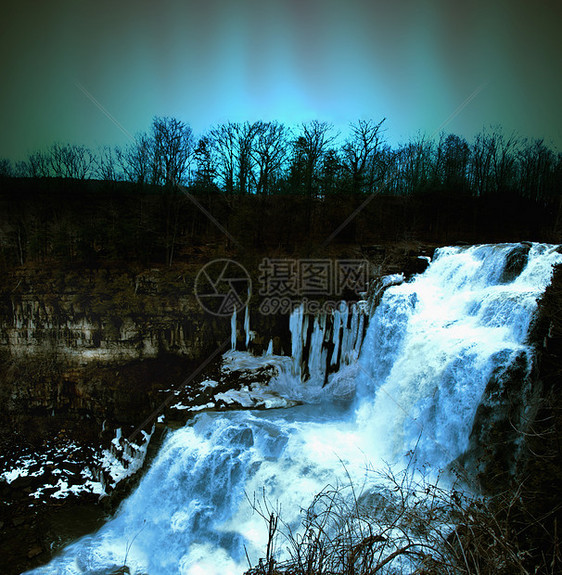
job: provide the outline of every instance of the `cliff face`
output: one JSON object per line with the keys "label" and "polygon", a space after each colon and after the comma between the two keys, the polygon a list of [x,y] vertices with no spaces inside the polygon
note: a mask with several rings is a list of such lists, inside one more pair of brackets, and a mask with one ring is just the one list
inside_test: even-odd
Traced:
{"label": "cliff face", "polygon": [[206,315],[193,296],[193,274],[190,269],[175,269],[173,273],[156,269],[135,272],[112,269],[71,271],[26,269],[18,270],[4,278],[0,308],[0,395],[3,423],[10,431],[36,441],[61,429],[77,431],[79,439],[97,433],[106,419],[110,425],[137,425],[158,401],[157,391],[180,383],[195,365],[229,336],[229,319]]}
{"label": "cliff face", "polygon": [[70,361],[75,360],[82,365],[92,361],[110,362],[141,358],[153,358],[163,353],[175,353],[192,358],[198,357],[214,330],[225,331],[206,315],[194,299],[192,278],[181,272],[173,279],[157,269],[136,273],[105,269],[76,272],[58,272],[57,277],[47,271],[19,270],[11,277],[12,289],[8,286],[3,298],[0,328],[0,344],[14,356],[44,353],[62,354]]}
{"label": "cliff face", "polygon": [[562,477],[562,265],[555,269],[551,283],[540,300],[538,318],[532,337],[537,346],[537,365],[534,383],[534,408],[526,422],[525,434],[522,440],[523,448],[516,465],[515,482],[520,495],[520,504],[528,513],[524,527],[521,531],[523,537],[534,544],[528,546],[543,552],[545,557],[553,557],[552,565],[560,561],[558,532],[562,519],[562,510],[560,506]]}
{"label": "cliff face", "polygon": [[[90,426],[93,434],[107,419],[108,426],[137,425],[159,402],[158,392],[180,383],[230,336],[230,318],[211,315],[201,308],[193,292],[196,275],[204,264],[222,254],[206,253],[202,247],[197,255],[194,249],[190,261],[169,267],[144,269],[123,264],[96,268],[42,265],[13,268],[0,278],[0,411],[8,430],[38,439],[46,433],[50,436],[58,428],[73,428],[82,436]],[[427,262],[418,258],[418,253],[431,254],[430,248],[394,245],[349,250],[343,257],[370,259],[375,276],[404,271],[408,274],[420,271]],[[287,314],[259,314],[260,302],[256,293],[250,304],[254,351],[261,353],[272,339],[276,353],[288,353],[291,348]],[[254,261],[244,262],[257,284],[259,258],[254,254]],[[93,425],[84,425],[86,420],[92,420]]]}
{"label": "cliff face", "polygon": [[[105,511],[94,495],[69,500],[49,499],[43,503],[29,495],[41,483],[55,485],[60,476],[48,475],[69,460],[68,445],[78,446],[71,460],[78,470],[86,468],[89,453],[98,453],[109,445],[119,427],[126,434],[144,420],[162,400],[162,391],[178,385],[219,342],[228,337],[230,326],[229,320],[204,315],[193,294],[193,270],[199,265],[176,267],[172,273],[166,269],[133,270],[115,266],[98,269],[51,267],[47,265],[37,268],[29,265],[12,269],[0,275],[0,454],[8,468],[25,453],[60,452],[63,458],[37,477],[21,477],[13,484],[0,484],[3,503],[0,510],[0,532],[2,536],[2,555],[8,566],[3,572],[18,573],[48,559],[64,541],[56,524],[59,507],[66,513],[79,516],[92,515],[98,523]],[[69,540],[85,532],[78,528],[69,530]]]}

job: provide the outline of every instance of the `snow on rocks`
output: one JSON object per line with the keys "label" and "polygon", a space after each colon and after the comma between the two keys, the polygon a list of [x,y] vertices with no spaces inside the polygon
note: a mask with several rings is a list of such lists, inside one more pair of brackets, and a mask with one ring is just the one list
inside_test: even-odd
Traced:
{"label": "snow on rocks", "polygon": [[20,489],[28,494],[31,500],[39,502],[48,498],[59,499],[64,499],[70,494],[78,495],[87,493],[99,495],[103,494],[103,487],[94,477],[93,470],[96,465],[96,450],[89,446],[80,446],[71,440],[47,445],[43,451],[35,452],[28,448],[21,449],[18,455],[13,456],[5,454],[0,458],[0,467],[5,469],[0,475],[0,480],[15,489]]}
{"label": "snow on rocks", "polygon": [[[167,411],[166,418],[173,421],[181,420],[190,414],[206,410],[263,409],[285,408],[296,405],[296,401],[285,398],[269,386],[271,380],[290,370],[293,360],[289,357],[274,355],[270,351],[261,356],[255,356],[245,351],[230,350],[223,355],[220,368],[214,379],[208,378],[201,382],[176,392],[177,400]],[[159,422],[163,421],[160,417]]]}
{"label": "snow on rocks", "polygon": [[274,392],[269,391],[259,384],[255,384],[250,387],[245,386],[239,390],[230,390],[223,393],[219,393],[214,396],[217,401],[222,401],[227,405],[233,405],[237,404],[245,408],[262,408],[266,409],[283,408],[294,406],[297,402],[289,400],[280,396]]}
{"label": "snow on rocks", "polygon": [[110,449],[102,451],[98,473],[101,482],[104,488],[109,487],[113,489],[123,480],[131,476],[142,468],[150,440],[154,431],[154,426],[150,434],[141,430],[142,438],[140,444],[135,443],[123,437],[120,427],[116,432],[116,435],[111,442]]}
{"label": "snow on rocks", "polygon": [[59,441],[55,444],[46,446],[40,453],[24,447],[16,456],[4,455],[0,456],[0,483],[4,483],[15,489],[19,489],[29,495],[31,505],[41,503],[48,500],[63,500],[70,496],[94,495],[102,498],[119,483],[139,470],[143,465],[151,435],[143,431],[140,446],[122,437],[120,428],[111,443],[109,449],[95,448],[88,445],[79,445],[72,441]]}

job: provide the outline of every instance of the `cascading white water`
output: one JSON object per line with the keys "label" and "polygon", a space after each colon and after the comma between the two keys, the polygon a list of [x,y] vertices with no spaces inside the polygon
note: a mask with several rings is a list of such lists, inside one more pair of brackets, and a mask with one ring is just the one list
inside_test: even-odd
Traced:
{"label": "cascading white water", "polygon": [[[282,507],[285,522],[297,524],[301,508],[328,484],[336,485],[343,473],[359,486],[369,482],[368,464],[375,467],[384,459],[401,463],[409,452],[415,451],[418,463],[438,468],[452,461],[466,449],[473,417],[491,375],[505,370],[516,355],[531,354],[526,338],[537,300],[550,280],[553,264],[562,263],[562,256],[551,246],[498,245],[440,249],[426,272],[408,283],[389,287],[372,315],[358,361],[360,314],[347,318],[347,310],[334,321],[343,327],[337,333],[340,361],[354,375],[355,402],[338,402],[329,390],[341,377],[341,373],[331,374],[325,390],[327,400],[283,410],[200,414],[184,428],[170,434],[138,488],[122,505],[116,516],[94,535],[81,539],[36,573],[106,573],[126,563],[134,574],[241,574],[247,568],[246,551],[253,562],[263,555],[267,531],[261,518],[254,514],[246,497],[263,496]],[[323,345],[326,321],[318,317],[312,327],[308,357],[309,380],[299,385],[317,386],[317,392],[306,397],[322,398],[323,368],[334,360]],[[308,319],[297,311],[291,319],[294,380],[300,377]]]}
{"label": "cascading white water", "polygon": [[416,449],[417,458],[436,467],[445,466],[466,449],[474,415],[491,376],[504,370],[520,355],[531,355],[531,350],[525,340],[538,298],[550,281],[552,266],[562,260],[555,248],[534,244],[526,255],[525,246],[497,245],[440,249],[428,270],[413,282],[389,288],[375,312],[363,346],[371,351],[362,355],[360,362],[366,388],[361,391],[367,398],[375,395],[376,401],[362,401],[357,417],[372,437],[387,438],[382,444],[381,455],[392,460],[402,453]]}

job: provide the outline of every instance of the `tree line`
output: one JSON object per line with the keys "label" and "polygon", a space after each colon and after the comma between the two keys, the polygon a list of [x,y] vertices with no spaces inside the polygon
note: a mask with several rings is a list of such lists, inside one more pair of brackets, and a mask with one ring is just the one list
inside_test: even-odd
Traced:
{"label": "tree line", "polygon": [[149,130],[138,134],[128,145],[112,148],[106,145],[95,152],[82,145],[56,143],[46,150],[34,152],[25,160],[14,164],[8,160],[0,160],[0,175],[37,178],[49,177],[131,182],[139,185],[184,186],[196,192],[216,191],[231,195],[252,195],[298,194],[308,198],[324,198],[333,194],[358,195],[378,193],[399,196],[439,191],[478,197],[494,194],[519,196],[541,202],[557,198],[561,193],[562,154],[549,148],[542,139],[531,140],[504,134],[501,128],[483,129],[471,143],[459,135],[442,133],[436,140],[420,134],[411,141],[393,148],[385,140],[384,120],[360,120],[350,125],[348,135],[342,136],[327,122],[313,121],[292,127],[276,122],[229,122],[217,125],[197,139],[190,126],[175,118],[155,117]]}
{"label": "tree line", "polygon": [[413,241],[442,244],[460,241],[472,243],[532,240],[559,243],[562,238],[562,156],[540,140],[527,140],[505,135],[500,128],[484,130],[470,143],[455,134],[443,134],[435,140],[421,135],[408,143],[392,148],[385,138],[385,121],[358,120],[343,137],[329,123],[314,121],[292,128],[277,122],[223,123],[196,139],[189,125],[176,119],[156,117],[150,128],[123,147],[104,147],[94,152],[82,145],[56,144],[16,164],[0,160],[0,271],[19,265],[52,262],[93,267],[111,262],[147,265],[193,260],[202,245],[255,253],[256,249],[277,250],[281,253],[321,253],[331,242],[367,246],[388,242]]}

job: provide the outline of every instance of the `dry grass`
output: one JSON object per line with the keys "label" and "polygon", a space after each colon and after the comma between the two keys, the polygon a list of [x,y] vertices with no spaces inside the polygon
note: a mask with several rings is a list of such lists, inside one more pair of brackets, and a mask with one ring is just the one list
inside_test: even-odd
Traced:
{"label": "dry grass", "polygon": [[264,557],[247,571],[245,575],[364,575],[381,574],[528,575],[541,573],[553,575],[562,568],[562,555],[557,543],[551,556],[537,562],[532,550],[520,543],[525,540],[521,521],[513,519],[519,500],[519,493],[488,500],[467,495],[457,489],[446,489],[425,481],[416,481],[406,472],[397,476],[389,470],[367,489],[357,491],[352,482],[338,486],[328,486],[316,496],[308,508],[302,510],[300,525],[290,525],[284,522],[279,509],[268,501],[265,494],[250,501],[254,509],[265,521],[269,535]]}

